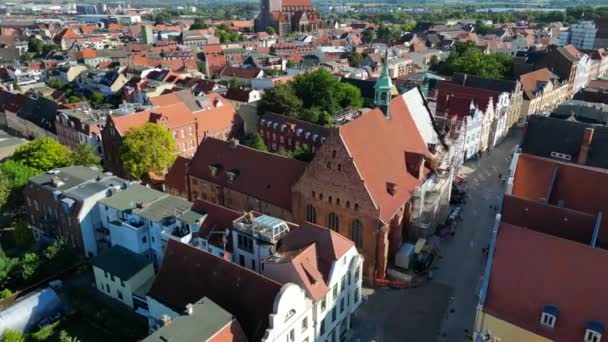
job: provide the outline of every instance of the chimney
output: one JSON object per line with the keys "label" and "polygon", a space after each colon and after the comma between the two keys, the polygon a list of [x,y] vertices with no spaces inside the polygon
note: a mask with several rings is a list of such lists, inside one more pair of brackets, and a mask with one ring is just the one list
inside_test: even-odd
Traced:
{"label": "chimney", "polygon": [[186,309],[185,311],[186,315],[192,315],[193,313],[193,304],[190,303],[186,305]]}
{"label": "chimney", "polygon": [[229,142],[231,148],[235,148],[239,146],[239,141],[240,140],[232,138],[234,139],[230,139]]}
{"label": "chimney", "polygon": [[591,143],[593,138],[594,128],[588,128],[585,129],[583,136],[583,140],[580,147],[577,163],[583,165],[587,163],[588,156],[590,148]]}
{"label": "chimney", "polygon": [[161,327],[163,327],[169,325],[172,321],[171,317],[165,314],[163,314],[160,318],[160,323]]}

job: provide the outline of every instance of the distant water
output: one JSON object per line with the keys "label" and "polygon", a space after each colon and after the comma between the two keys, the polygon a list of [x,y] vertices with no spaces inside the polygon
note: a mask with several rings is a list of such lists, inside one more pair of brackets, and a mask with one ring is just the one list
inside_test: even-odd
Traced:
{"label": "distant water", "polygon": [[506,8],[502,7],[502,8],[498,7],[500,8],[489,8],[477,9],[476,12],[491,12],[496,13],[513,11],[511,12],[537,11],[542,12],[553,12],[555,11],[560,12],[564,12],[567,10],[564,8]]}

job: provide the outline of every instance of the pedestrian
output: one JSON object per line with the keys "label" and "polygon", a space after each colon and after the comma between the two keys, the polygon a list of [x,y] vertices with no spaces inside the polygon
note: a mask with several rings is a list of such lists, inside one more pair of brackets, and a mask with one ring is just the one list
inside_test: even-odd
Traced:
{"label": "pedestrian", "polygon": [[498,175],[499,180],[503,179],[502,178],[502,174],[500,172]]}

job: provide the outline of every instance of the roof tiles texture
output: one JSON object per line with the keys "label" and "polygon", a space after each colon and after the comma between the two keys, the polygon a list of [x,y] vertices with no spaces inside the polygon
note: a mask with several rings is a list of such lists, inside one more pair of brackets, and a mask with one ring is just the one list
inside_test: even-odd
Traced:
{"label": "roof tiles texture", "polygon": [[[354,163],[372,199],[380,211],[380,218],[384,223],[393,216],[400,206],[409,200],[416,188],[423,182],[408,172],[405,160],[406,153],[412,153],[422,155],[431,159],[431,155],[423,139],[403,98],[400,96],[393,99],[390,104],[390,119],[386,118],[385,114],[377,108],[367,112],[347,124],[339,126],[339,133],[343,142],[352,156]],[[397,185],[397,191],[393,196],[387,192],[387,181]],[[424,177],[430,171],[424,168]]]}
{"label": "roof tiles texture", "polygon": [[[608,297],[605,287],[608,282],[608,275],[604,272],[598,272],[597,265],[608,264],[608,251],[509,224],[503,222],[499,229],[487,298],[482,311],[554,341],[579,341],[583,339],[587,323],[590,319],[608,324],[608,312],[605,307]],[[550,304],[560,308],[554,329],[544,328],[540,323],[541,314],[544,306]]]}

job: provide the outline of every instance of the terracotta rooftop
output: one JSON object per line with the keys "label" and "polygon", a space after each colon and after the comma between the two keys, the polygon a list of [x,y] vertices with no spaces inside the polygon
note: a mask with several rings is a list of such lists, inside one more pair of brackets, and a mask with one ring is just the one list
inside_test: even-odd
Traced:
{"label": "terracotta rooftop", "polygon": [[[437,81],[437,112],[448,112],[452,115],[462,116],[468,114],[471,99],[484,113],[487,109],[491,98],[496,105],[500,93],[496,91],[480,89],[462,86],[462,85],[448,81]],[[466,107],[461,103],[454,109],[453,106],[455,101],[454,98],[457,98],[467,100]]]}
{"label": "terracotta rooftop", "polygon": [[[562,204],[563,207],[589,214],[594,216],[601,212],[606,216],[608,212],[608,192],[600,189],[608,189],[608,170],[598,169],[529,155],[521,154],[518,160],[514,180],[512,195],[522,198],[554,205]],[[608,219],[603,219],[598,238],[598,246],[608,247]]]}
{"label": "terracotta rooftop", "polygon": [[189,159],[178,155],[175,161],[169,170],[165,177],[164,182],[165,186],[177,190],[181,193],[188,194],[187,179],[187,170]]}
{"label": "terracotta rooftop", "polygon": [[533,99],[537,96],[535,92],[539,87],[539,82],[549,82],[557,77],[546,68],[537,70],[527,73],[520,76],[520,81],[522,85],[523,90],[528,99]]}
{"label": "terracotta rooftop", "polygon": [[[380,212],[379,218],[385,223],[395,214],[399,207],[409,200],[416,189],[423,182],[408,172],[406,165],[406,154],[416,154],[430,159],[432,157],[402,97],[398,96],[393,99],[390,104],[390,112],[391,118],[387,119],[384,113],[378,108],[369,111],[350,122],[339,127],[339,134],[348,150],[370,196]],[[397,191],[393,196],[387,192],[387,182],[396,184]],[[429,170],[424,168],[424,175],[428,174]]]}
{"label": "terracotta rooftop", "polygon": [[[608,325],[608,310],[604,307],[608,300],[608,293],[605,289],[608,283],[608,275],[604,272],[598,272],[598,265],[608,264],[608,251],[505,223],[502,223],[499,229],[487,296],[483,311],[498,318],[554,341],[579,341],[583,340],[587,323],[592,320]],[[553,305],[560,309],[554,329],[544,328],[539,322],[545,305]]]}
{"label": "terracotta rooftop", "polygon": [[282,285],[263,276],[233,263],[191,246],[169,239],[162,264],[149,294],[153,298],[165,305],[179,312],[183,311],[188,304],[193,304],[205,296],[235,316],[241,324],[244,331],[250,341],[261,341],[269,324],[269,316],[273,311],[275,298],[280,292]]}

